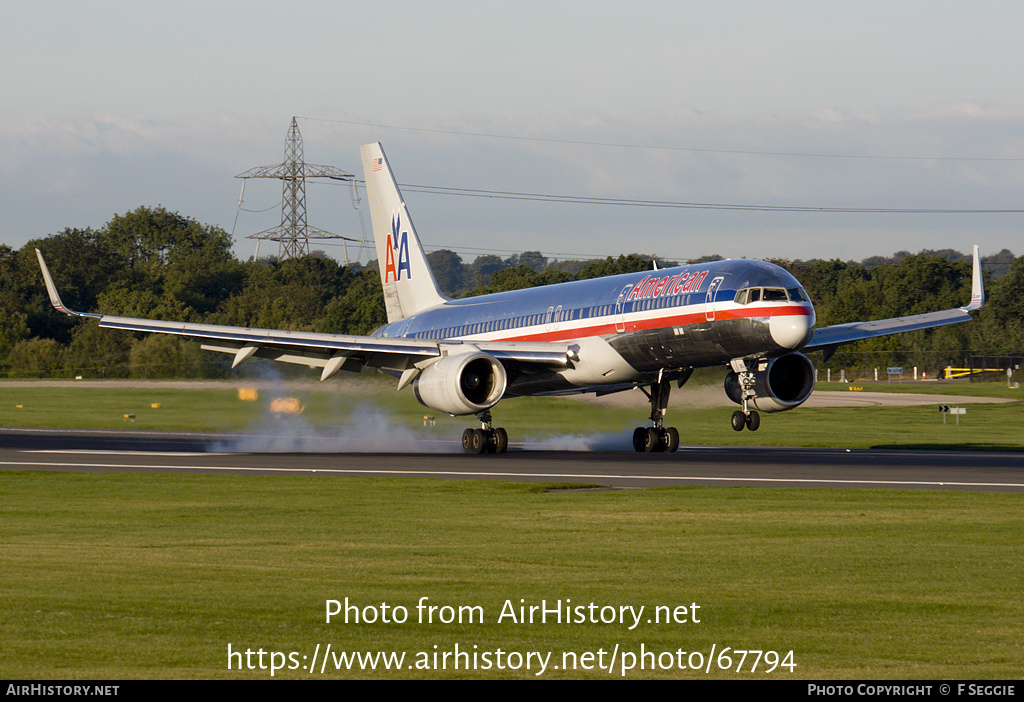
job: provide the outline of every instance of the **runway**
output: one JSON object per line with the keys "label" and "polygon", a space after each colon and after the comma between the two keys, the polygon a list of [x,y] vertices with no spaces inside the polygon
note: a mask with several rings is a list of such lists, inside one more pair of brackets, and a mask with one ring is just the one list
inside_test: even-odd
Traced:
{"label": "runway", "polygon": [[284,475],[414,477],[449,479],[539,481],[616,488],[642,488],[689,485],[973,490],[980,491],[1024,492],[1024,453],[745,447],[684,446],[675,454],[530,450],[530,445],[513,445],[506,455],[467,456],[456,446],[426,446],[451,452],[389,454],[373,453],[239,453],[210,450],[230,443],[231,435],[36,429],[0,428],[0,470],[191,473]]}

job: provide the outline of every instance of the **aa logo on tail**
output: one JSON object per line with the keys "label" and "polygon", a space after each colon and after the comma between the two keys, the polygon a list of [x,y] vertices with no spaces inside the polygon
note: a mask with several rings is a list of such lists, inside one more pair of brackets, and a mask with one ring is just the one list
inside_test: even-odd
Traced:
{"label": "aa logo on tail", "polygon": [[385,275],[384,283],[401,281],[403,269],[406,279],[411,279],[411,269],[408,242],[408,231],[401,231],[400,217],[394,214],[392,224],[392,233],[387,235],[386,248]]}

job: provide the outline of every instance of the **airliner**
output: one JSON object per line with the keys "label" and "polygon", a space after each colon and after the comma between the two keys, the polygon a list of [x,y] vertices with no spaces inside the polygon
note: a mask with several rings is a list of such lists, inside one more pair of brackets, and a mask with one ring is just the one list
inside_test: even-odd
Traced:
{"label": "airliner", "polygon": [[725,368],[724,393],[739,406],[730,419],[734,430],[758,430],[760,414],[791,410],[808,400],[816,383],[814,368],[805,352],[822,349],[826,361],[839,345],[874,337],[967,321],[985,304],[978,250],[974,247],[971,301],[964,307],[905,317],[816,328],[814,306],[798,280],[780,266],[753,260],[727,260],[572,282],[455,300],[440,292],[395,177],[380,142],[360,147],[388,323],[366,336],[261,329],[131,318],[69,310],[62,302],[41,254],[37,254],[52,305],[65,314],[96,319],[102,328],[181,335],[199,341],[204,349],[233,355],[233,368],[253,357],[320,368],[322,382],[341,372],[358,372],[369,366],[396,377],[398,391],[410,386],[421,404],[454,416],[476,415],[480,426],[464,430],[461,443],[468,454],[503,453],[509,448],[507,431],[493,425],[492,409],[505,397],[586,393],[607,394],[639,387],[650,401],[649,425],[636,428],[632,439],[636,452],[676,452],[680,442],[679,431],[664,424],[672,384],[681,388],[698,366]]}

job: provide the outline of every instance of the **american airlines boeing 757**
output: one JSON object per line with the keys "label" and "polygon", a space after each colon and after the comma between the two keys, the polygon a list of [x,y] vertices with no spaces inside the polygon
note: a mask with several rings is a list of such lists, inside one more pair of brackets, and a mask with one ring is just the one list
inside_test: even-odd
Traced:
{"label": "american airlines boeing 757", "polygon": [[634,431],[633,444],[637,452],[673,452],[679,447],[679,430],[664,423],[672,383],[681,388],[696,367],[726,367],[725,393],[739,408],[731,415],[734,430],[758,430],[760,413],[792,410],[808,399],[814,387],[814,367],[804,352],[823,349],[826,360],[839,345],[868,338],[966,321],[985,303],[977,245],[974,249],[971,301],[964,307],[905,317],[816,328],[814,306],[798,280],[779,266],[755,260],[726,260],[453,300],[441,294],[389,163],[379,142],[360,147],[388,322],[368,336],[273,330],[140,319],[73,311],[63,305],[41,254],[37,252],[52,305],[65,314],[97,319],[102,328],[173,334],[199,340],[203,349],[232,354],[234,368],[254,356],[321,369],[322,382],[342,371],[358,372],[368,365],[396,377],[398,390],[411,386],[418,400],[427,407],[454,415],[476,415],[481,427],[466,429],[461,440],[467,453],[504,453],[509,445],[506,430],[493,426],[492,410],[503,397],[615,392],[639,387],[650,400],[650,423]]}

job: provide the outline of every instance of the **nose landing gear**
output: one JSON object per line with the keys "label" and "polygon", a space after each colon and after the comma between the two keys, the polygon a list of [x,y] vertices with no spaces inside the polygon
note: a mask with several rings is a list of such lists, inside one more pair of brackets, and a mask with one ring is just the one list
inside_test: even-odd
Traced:
{"label": "nose landing gear", "polygon": [[758,396],[755,389],[757,379],[756,374],[749,369],[744,359],[735,359],[730,363],[735,373],[740,394],[739,400],[744,408],[734,412],[731,420],[732,428],[737,432],[742,431],[745,426],[751,431],[756,431],[760,424],[760,418],[757,411],[749,409],[749,401]]}
{"label": "nose landing gear", "polygon": [[758,412],[753,410],[746,412],[737,409],[732,416],[732,428],[736,431],[742,431],[745,425],[751,431],[755,431],[759,428],[760,420]]}

